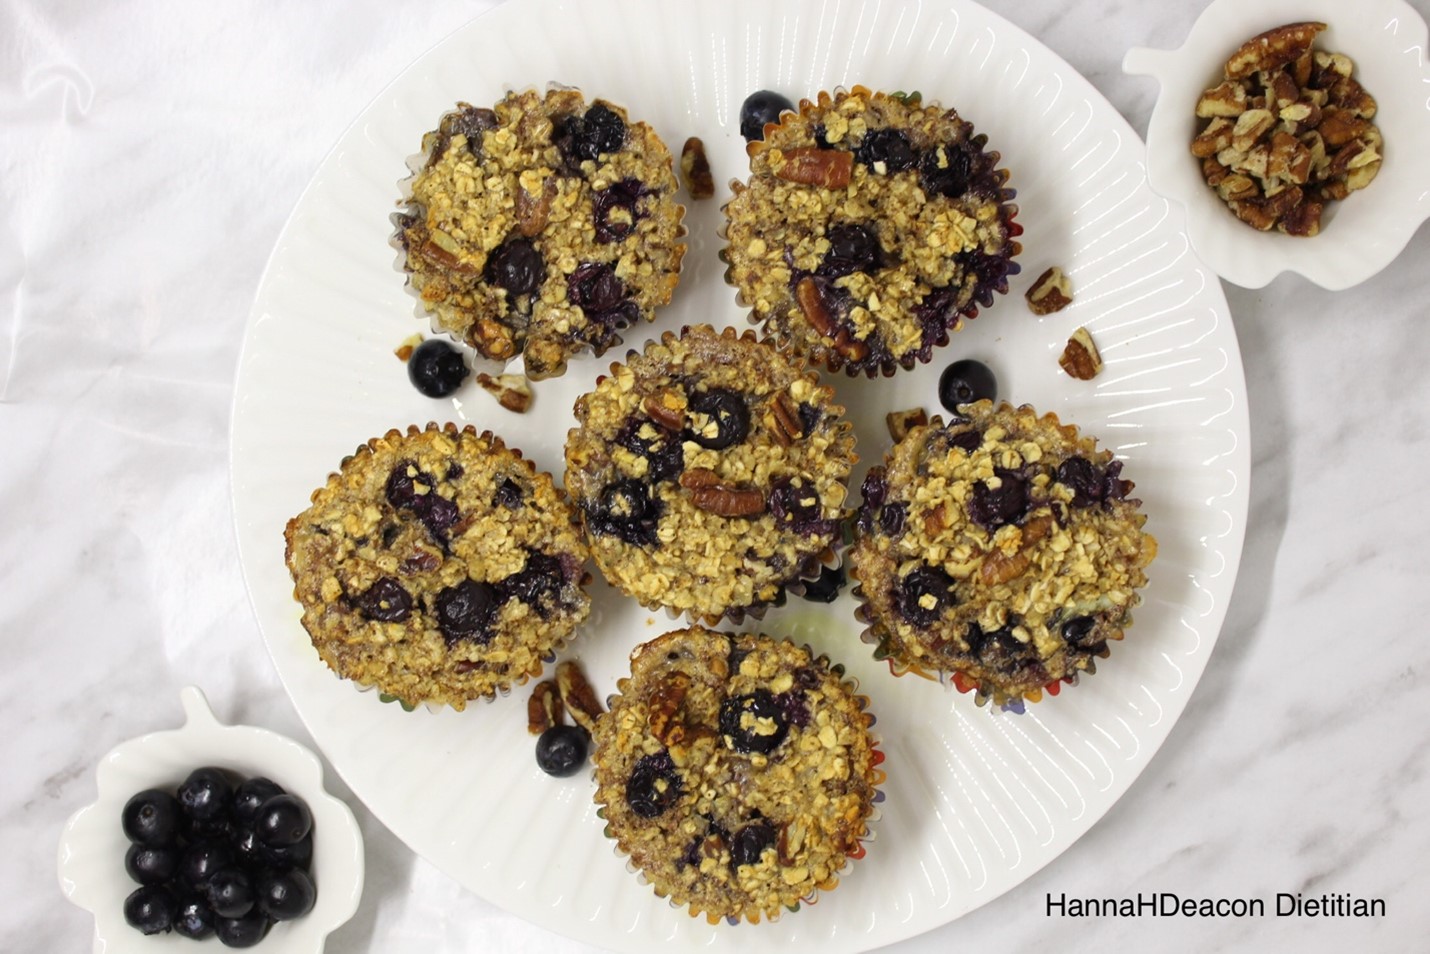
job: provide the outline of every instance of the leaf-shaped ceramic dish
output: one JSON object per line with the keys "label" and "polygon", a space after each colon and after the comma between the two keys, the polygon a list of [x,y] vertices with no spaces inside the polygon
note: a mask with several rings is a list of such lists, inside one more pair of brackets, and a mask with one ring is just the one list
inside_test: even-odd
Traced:
{"label": "leaf-shaped ceramic dish", "polygon": [[[1153,190],[1187,208],[1187,229],[1196,252],[1220,277],[1243,287],[1263,287],[1284,271],[1295,272],[1331,291],[1352,287],[1378,273],[1401,252],[1424,220],[1430,216],[1430,167],[1423,158],[1430,154],[1430,65],[1426,62],[1427,24],[1405,0],[1374,0],[1352,5],[1339,0],[1214,0],[1199,17],[1182,47],[1169,51],[1135,48],[1127,52],[1122,68],[1129,74],[1154,76],[1162,87],[1149,123],[1146,140],[1149,183]],[[1367,188],[1327,207],[1320,234],[1309,239],[1259,232],[1238,220],[1204,181],[1188,148],[1198,128],[1194,110],[1201,92],[1221,81],[1223,63],[1244,41],[1278,25],[1305,20],[1325,21],[1329,28],[1318,37],[1316,48],[1348,55],[1356,64],[1356,77],[1379,103],[1375,119],[1385,138],[1383,167]]]}
{"label": "leaf-shaped ceramic dish", "polygon": [[265,954],[319,954],[329,933],[353,916],[362,893],[364,874],[363,838],[350,808],[323,788],[323,765],[309,749],[279,734],[258,727],[225,725],[217,721],[200,689],[188,686],[179,695],[188,721],[179,729],[149,733],[118,745],[101,760],[97,769],[98,799],[69,817],[59,843],[58,870],[60,887],[69,900],[94,914],[96,923],[94,950],[106,954],[139,954],[161,950],[195,950],[190,941],[175,934],[144,936],[124,921],[123,901],[137,887],[125,873],[124,856],[129,843],[120,826],[121,809],[133,794],[152,787],[175,789],[195,767],[214,765],[244,776],[265,775],[306,802],[314,818],[314,849],[311,870],[318,894],[314,909],[302,918],[276,924],[260,945]]}

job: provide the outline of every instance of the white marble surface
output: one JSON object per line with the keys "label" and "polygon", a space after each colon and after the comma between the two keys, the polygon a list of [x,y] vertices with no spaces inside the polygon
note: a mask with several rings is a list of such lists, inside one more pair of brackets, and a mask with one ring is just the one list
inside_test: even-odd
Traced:
{"label": "white marble surface", "polygon": [[[65,817],[94,798],[94,763],[118,741],[179,723],[178,688],[202,684],[220,717],[307,738],[267,659],[243,589],[231,527],[226,436],[237,353],[253,290],[282,223],[320,159],[351,119],[405,64],[491,3],[445,0],[403,5],[366,0],[228,5],[149,0],[120,5],[67,0],[11,0],[0,7],[0,202],[0,435],[0,628],[11,660],[0,675],[4,775],[0,799],[0,951],[81,951],[90,948],[91,918],[62,899],[53,879],[55,843]],[[1253,447],[1252,505],[1241,572],[1220,643],[1180,723],[1129,793],[1067,853],[1012,892],[945,928],[896,946],[897,951],[990,950],[1424,950],[1430,930],[1425,858],[1430,850],[1430,651],[1418,603],[1420,534],[1430,532],[1419,472],[1430,448],[1426,262],[1430,234],[1423,227],[1394,265],[1357,290],[1332,294],[1288,276],[1259,291],[1227,289],[1247,371]],[[364,907],[328,944],[333,952],[590,949],[509,916],[467,892],[405,848],[353,799],[369,845]],[[1084,74],[1142,131],[1156,89],[1119,71],[1128,45],[1176,46],[1199,8],[1093,0],[1031,5],[993,0],[988,5],[1042,40]],[[1045,895],[1129,896],[1141,891],[1213,898],[1335,892],[1386,899],[1384,919],[1059,919],[1045,916]]]}

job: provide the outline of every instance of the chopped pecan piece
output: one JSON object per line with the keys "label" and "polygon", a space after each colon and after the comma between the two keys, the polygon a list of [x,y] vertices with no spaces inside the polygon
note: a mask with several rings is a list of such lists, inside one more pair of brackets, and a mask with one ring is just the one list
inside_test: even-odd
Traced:
{"label": "chopped pecan piece", "polygon": [[668,431],[679,432],[684,428],[686,422],[687,398],[684,393],[673,389],[664,389],[658,393],[647,396],[643,402],[643,409],[657,425]]}
{"label": "chopped pecan piece", "polygon": [[1068,375],[1079,380],[1090,380],[1100,372],[1103,366],[1101,356],[1090,334],[1085,327],[1079,327],[1068,340],[1067,344],[1059,360],[1059,364]]}
{"label": "chopped pecan piece", "polygon": [[902,441],[913,427],[925,425],[929,422],[925,408],[919,407],[906,410],[891,412],[886,415],[886,425],[892,439],[896,442]]}
{"label": "chopped pecan piece", "polygon": [[1040,316],[1055,313],[1067,307],[1072,301],[1071,283],[1059,267],[1053,266],[1045,270],[1029,288],[1025,295],[1029,309],[1035,314]]}
{"label": "chopped pecan piece", "polygon": [[715,191],[713,177],[702,140],[697,137],[690,137],[685,142],[681,152],[680,165],[681,175],[687,190],[692,199],[699,200],[711,198]]}
{"label": "chopped pecan piece", "polygon": [[496,397],[501,406],[516,413],[523,413],[530,408],[532,400],[532,392],[524,377],[516,374],[504,374],[494,377],[484,372],[477,375],[477,382],[486,391]]}
{"label": "chopped pecan piece", "polygon": [[786,150],[783,154],[784,163],[774,172],[778,177],[792,182],[830,189],[842,189],[848,186],[852,178],[854,159],[853,153],[844,150],[824,149],[812,146]]}

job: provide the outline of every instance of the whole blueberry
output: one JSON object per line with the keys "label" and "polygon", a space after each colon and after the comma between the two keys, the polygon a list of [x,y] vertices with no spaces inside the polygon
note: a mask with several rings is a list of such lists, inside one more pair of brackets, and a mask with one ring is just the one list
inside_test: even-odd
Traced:
{"label": "whole blueberry", "polygon": [[484,280],[505,290],[509,295],[516,296],[529,295],[539,287],[547,271],[543,258],[530,239],[523,238],[508,239],[489,255],[484,274]]}
{"label": "whole blueberry", "polygon": [[255,905],[245,915],[235,918],[218,917],[215,922],[215,933],[221,943],[226,947],[239,948],[253,947],[262,941],[273,922]]}
{"label": "whole blueberry", "polygon": [[313,908],[316,898],[316,889],[310,876],[302,869],[295,868],[284,870],[267,870],[259,876],[256,887],[257,905],[264,914],[276,921],[291,920],[305,915]]}
{"label": "whole blueberry", "polygon": [[655,754],[643,756],[635,765],[627,781],[625,794],[627,803],[634,813],[643,818],[654,818],[664,813],[678,801],[683,791],[680,777],[668,752],[664,751]]}
{"label": "whole blueberry", "polygon": [[997,392],[996,377],[987,365],[973,359],[961,359],[948,365],[940,376],[938,388],[939,401],[945,409],[956,414],[959,406],[981,400],[995,400]]}
{"label": "whole blueberry", "polygon": [[205,885],[204,893],[213,912],[221,918],[238,918],[248,913],[255,903],[256,898],[252,881],[248,873],[238,867],[226,867],[215,872]]}
{"label": "whole blueberry", "polygon": [[776,841],[776,831],[767,821],[756,821],[745,826],[736,832],[730,845],[731,861],[732,866],[750,865],[758,863],[765,849],[774,845]]}
{"label": "whole blueberry", "polygon": [[232,805],[233,785],[226,772],[218,768],[210,766],[195,769],[179,787],[177,796],[180,807],[189,818],[201,821],[212,821],[228,814]]}
{"label": "whole blueberry", "polygon": [[538,738],[536,745],[536,761],[540,769],[547,774],[558,777],[565,777],[575,774],[585,762],[587,757],[588,737],[584,729],[574,726],[558,725],[545,730]]}
{"label": "whole blueberry", "polygon": [[261,806],[268,799],[285,793],[282,787],[265,777],[255,776],[242,781],[235,790],[233,814],[238,819],[250,822],[256,817]]}
{"label": "whole blueberry", "polygon": [[767,754],[775,750],[788,734],[789,722],[787,714],[771,692],[765,689],[757,689],[752,693],[726,699],[721,705],[718,719],[720,732],[727,746],[737,752]]}
{"label": "whole blueberry", "polygon": [[174,931],[184,937],[196,940],[200,940],[213,934],[216,917],[206,901],[197,895],[189,895],[180,899],[173,923]]}
{"label": "whole blueberry", "polygon": [[742,103],[739,116],[740,132],[745,141],[763,140],[765,125],[777,123],[782,112],[795,110],[795,106],[787,97],[770,90],[759,90],[749,95]]}
{"label": "whole blueberry", "polygon": [[915,153],[905,133],[894,128],[882,128],[868,131],[854,150],[855,160],[877,172],[892,173],[910,168],[915,162]]}
{"label": "whole blueberry", "polygon": [[133,842],[147,845],[160,846],[173,844],[179,832],[180,824],[180,808],[176,799],[169,793],[154,788],[136,794],[129,799],[122,811],[121,822],[124,833]]}
{"label": "whole blueberry", "polygon": [[708,449],[720,450],[742,442],[748,434],[750,426],[750,411],[745,398],[735,391],[723,388],[713,388],[706,391],[697,391],[689,395],[688,406],[691,412],[704,415],[716,426],[714,434],[706,433],[705,428],[690,431],[686,438]]}
{"label": "whole blueberry", "polygon": [[125,856],[125,870],[132,880],[140,884],[148,885],[166,882],[173,878],[178,871],[179,861],[179,849],[174,846],[151,846],[135,843],[130,845]]}
{"label": "whole blueberry", "polygon": [[[353,603],[361,613],[370,619],[386,622],[401,622],[408,618],[413,606],[413,599],[403,586],[393,577],[381,577],[362,593],[352,598]],[[250,813],[247,817],[252,818],[262,800],[250,806]],[[269,797],[282,791],[265,796]]]}
{"label": "whole blueberry", "polygon": [[470,372],[460,352],[450,344],[440,339],[428,339],[415,349],[409,359],[407,367],[409,379],[419,393],[432,398],[446,397],[456,391]]}
{"label": "whole blueberry", "polygon": [[137,889],[126,898],[123,909],[126,922],[146,935],[165,933],[171,930],[177,910],[177,903],[171,891],[164,885],[145,885]]}
{"label": "whole blueberry", "polygon": [[491,584],[467,579],[455,585],[444,589],[437,594],[435,603],[438,626],[446,641],[450,644],[462,639],[472,639],[484,643],[492,637],[488,629],[499,608],[500,600],[496,590]]}
{"label": "whole blueberry", "polygon": [[1028,506],[1027,480],[1016,472],[995,467],[994,476],[999,484],[995,488],[987,481],[980,481],[974,485],[967,506],[968,517],[975,523],[991,532],[1004,525],[1016,522],[1024,515]]}
{"label": "whole blueberry", "polygon": [[254,826],[258,839],[267,846],[280,847],[294,845],[307,836],[312,826],[312,816],[306,804],[299,798],[290,794],[281,794],[266,800],[261,806],[254,820]]}
{"label": "whole blueberry", "polygon": [[179,862],[179,875],[183,882],[194,889],[202,888],[215,872],[234,863],[236,856],[236,850],[224,841],[212,840],[192,844],[185,848]]}
{"label": "whole blueberry", "polygon": [[930,626],[942,613],[945,608],[955,602],[955,581],[941,568],[923,564],[911,571],[896,585],[895,600],[898,611],[910,624],[922,628]]}

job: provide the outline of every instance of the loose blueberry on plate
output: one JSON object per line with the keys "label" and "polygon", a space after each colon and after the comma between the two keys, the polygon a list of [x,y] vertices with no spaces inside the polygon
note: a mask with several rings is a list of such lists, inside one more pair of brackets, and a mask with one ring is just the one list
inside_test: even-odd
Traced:
{"label": "loose blueberry on plate", "polygon": [[414,350],[408,361],[408,374],[411,382],[422,395],[433,398],[445,397],[455,392],[470,373],[460,352],[451,345],[439,339],[426,340]]}
{"label": "loose blueberry on plate", "polygon": [[557,777],[565,777],[575,774],[585,762],[587,757],[588,737],[584,730],[576,726],[558,725],[547,729],[539,736],[536,745],[536,760],[540,769],[547,774]]}
{"label": "loose blueberry on plate", "polygon": [[770,90],[760,90],[749,95],[742,104],[740,112],[740,132],[745,141],[755,141],[763,139],[766,124],[777,123],[782,112],[795,110],[795,106],[787,97]]}
{"label": "loose blueberry on plate", "polygon": [[943,407],[952,413],[957,413],[959,405],[970,403],[983,399],[995,400],[997,392],[996,379],[992,371],[983,363],[970,359],[962,359],[952,363],[941,373],[938,390],[939,400]]}

